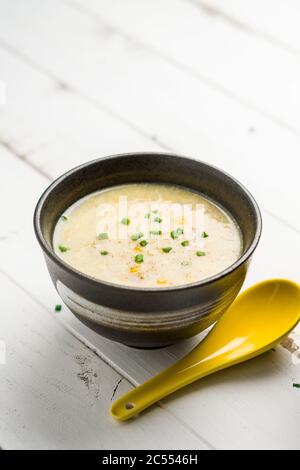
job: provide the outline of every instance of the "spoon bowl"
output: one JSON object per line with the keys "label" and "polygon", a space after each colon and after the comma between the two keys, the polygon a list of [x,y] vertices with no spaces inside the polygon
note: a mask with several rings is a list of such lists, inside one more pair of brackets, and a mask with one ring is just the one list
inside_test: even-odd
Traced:
{"label": "spoon bowl", "polygon": [[185,386],[199,379],[212,373],[252,358],[261,354],[270,349],[283,339],[297,324],[300,319],[300,286],[292,281],[281,279],[275,279],[262,282],[253,286],[245,291],[236,299],[223,316],[201,343],[192,350],[189,354],[167,369],[117,400],[112,405],[111,414],[115,419],[124,420],[132,417],[164,397]]}

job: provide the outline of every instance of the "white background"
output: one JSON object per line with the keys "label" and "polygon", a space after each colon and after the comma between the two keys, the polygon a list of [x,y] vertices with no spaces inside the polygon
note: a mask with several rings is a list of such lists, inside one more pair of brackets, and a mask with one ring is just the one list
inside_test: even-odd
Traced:
{"label": "white background", "polygon": [[297,333],[292,334],[290,341],[260,358],[207,378],[164,400],[136,419],[126,424],[115,423],[107,414],[115,388],[117,397],[174,361],[190,349],[197,338],[164,350],[146,351],[132,350],[99,337],[78,322],[64,307],[61,313],[54,313],[54,305],[60,301],[51,283],[32,231],[32,213],[38,197],[52,179],[73,166],[96,157],[121,152],[150,150],[180,152],[215,164],[241,180],[252,192],[261,206],[264,222],[263,236],[253,261],[245,286],[269,277],[286,277],[299,281],[300,197],[300,3],[293,0],[0,0],[0,80],[1,84],[0,115],[0,291],[1,295],[0,340],[6,347],[6,365],[0,363],[0,446],[7,449],[122,448],[220,448],[300,448],[300,390],[293,387],[293,382],[300,382],[300,365],[293,364],[291,353],[296,349]]}

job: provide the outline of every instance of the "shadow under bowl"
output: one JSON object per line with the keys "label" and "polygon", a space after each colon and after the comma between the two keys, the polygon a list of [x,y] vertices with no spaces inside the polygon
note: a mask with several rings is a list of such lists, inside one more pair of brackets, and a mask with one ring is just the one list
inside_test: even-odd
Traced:
{"label": "shadow under bowl", "polygon": [[[51,278],[61,298],[71,311],[85,324],[107,338],[131,346],[142,348],[156,348],[165,346],[195,335],[217,321],[236,297],[244,281],[250,260],[260,238],[262,225],[260,212],[257,204],[249,192],[236,180],[222,171],[203,162],[182,156],[162,153],[134,153],[105,157],[86,163],[67,172],[52,183],[43,194],[37,204],[34,216],[34,225],[36,236],[43,251]],[[151,182],[178,185],[206,195],[220,205],[234,217],[241,230],[243,241],[243,249],[240,258],[224,271],[204,280],[180,286],[152,288],[138,288],[101,281],[86,275],[74,269],[55,254],[52,244],[54,228],[61,214],[77,200],[91,193],[111,186],[139,182]]]}

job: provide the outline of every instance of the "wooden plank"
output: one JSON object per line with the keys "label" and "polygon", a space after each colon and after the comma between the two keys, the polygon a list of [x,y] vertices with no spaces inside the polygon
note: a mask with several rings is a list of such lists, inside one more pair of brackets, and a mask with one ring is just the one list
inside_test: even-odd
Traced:
{"label": "wooden plank", "polygon": [[[28,57],[51,75],[57,75],[59,80],[69,84],[87,100],[93,101],[106,112],[109,107],[123,121],[129,121],[134,128],[130,133],[97,112],[93,108],[64,92],[65,96],[49,97],[36,105],[30,119],[26,110],[14,111],[11,119],[3,129],[3,139],[9,126],[10,143],[17,153],[30,149],[28,157],[33,163],[55,176],[69,166],[101,154],[122,150],[158,149],[162,145],[188,155],[192,155],[221,167],[233,174],[250,188],[264,207],[299,229],[300,223],[295,217],[300,202],[297,196],[300,140],[298,136],[265,118],[186,73],[145,48],[106,28],[94,15],[90,18],[63,4],[46,1],[42,3],[29,0],[31,7],[23,11],[23,5],[13,2],[3,4],[2,13],[5,20],[0,30],[0,36],[21,52],[24,59]],[[50,141],[33,150],[26,142],[26,136],[44,135],[48,126],[60,132]],[[278,190],[282,185],[282,180],[290,180],[283,193]],[[56,38],[52,38],[52,27],[55,21]],[[35,8],[35,15],[26,17],[31,8]],[[36,122],[42,114],[45,125]],[[138,129],[142,129],[143,137],[139,136]],[[109,130],[113,124],[114,131],[110,134]],[[286,165],[281,165],[283,156]]]}
{"label": "wooden plank", "polygon": [[[292,388],[292,382],[297,379],[298,369],[292,362],[290,353],[279,347],[275,353],[271,353],[259,359],[211,377],[163,401],[161,406],[184,424],[194,433],[217,448],[277,448],[292,448],[298,446],[297,434],[300,406],[297,390]],[[42,177],[34,174],[31,170],[4,155],[8,183],[0,188],[0,200],[8,200],[11,190],[11,181],[14,177],[21,182],[21,187],[28,188],[24,192],[24,201],[12,200],[9,207],[5,207],[6,232],[1,233],[0,253],[1,267],[49,310],[60,301],[52,286],[41,258],[37,256],[38,247],[34,241],[31,229],[31,215],[37,194],[45,184]],[[127,348],[104,339],[89,330],[73,317],[64,307],[62,313],[56,318],[65,328],[79,339],[92,345],[99,356],[105,358],[134,383],[139,383],[180,357],[195,344],[197,338],[163,350],[153,351],[140,351]],[[296,279],[299,274],[295,250],[299,243],[299,235],[275,219],[264,214],[265,226],[263,240],[253,263],[248,284],[270,276],[284,276]],[[278,250],[281,240],[284,240],[284,250]],[[145,418],[150,419],[155,409],[146,414]],[[30,266],[30,276],[28,276],[28,266]],[[18,212],[20,217],[14,216]]]}
{"label": "wooden plank", "polygon": [[161,148],[154,140],[145,137],[122,122],[107,113],[94,104],[62,85],[56,80],[13,55],[4,48],[0,46],[0,61],[4,66],[0,76],[7,85],[7,103],[1,107],[0,139],[3,143],[25,159],[29,160],[43,171],[54,177],[74,166],[99,155],[118,153],[126,151],[157,150]]}
{"label": "wooden plank", "polygon": [[[293,53],[283,49],[254,35],[245,28],[237,27],[220,16],[211,14],[210,10],[203,8],[197,1],[164,0],[163,4],[158,0],[151,1],[143,0],[114,1],[106,0],[66,0],[68,4],[79,5],[80,10],[92,14],[97,14],[100,19],[132,38],[143,43],[169,60],[181,66],[229,94],[238,98],[247,105],[258,109],[275,118],[283,121],[292,127],[299,130],[299,107],[293,95],[293,83],[299,83],[300,67],[299,62]],[[269,16],[276,16],[270,7]],[[256,14],[260,17],[260,9],[256,8]]]}
{"label": "wooden plank", "polygon": [[250,2],[242,2],[238,0],[186,0],[192,1],[205,8],[211,15],[220,15],[224,20],[236,25],[236,27],[249,29],[253,34],[257,34],[266,40],[273,42],[280,46],[288,49],[298,55],[300,51],[300,45],[299,22],[300,15],[299,4],[298,0],[278,0],[270,2],[270,0],[253,0]]}

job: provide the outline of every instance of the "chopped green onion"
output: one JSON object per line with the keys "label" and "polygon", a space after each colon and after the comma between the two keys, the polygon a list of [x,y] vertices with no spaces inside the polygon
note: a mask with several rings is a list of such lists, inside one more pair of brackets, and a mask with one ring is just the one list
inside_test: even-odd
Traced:
{"label": "chopped green onion", "polygon": [[172,249],[172,247],[163,247],[162,250],[164,253],[169,253]]}
{"label": "chopped green onion", "polygon": [[55,312],[60,312],[62,309],[62,305],[58,304],[55,306]]}
{"label": "chopped green onion", "polygon": [[98,235],[98,239],[101,240],[109,239],[108,238],[108,234],[106,233],[99,233]]}
{"label": "chopped green onion", "polygon": [[300,390],[300,383],[293,383],[293,387],[295,388],[299,388]]}
{"label": "chopped green onion", "polygon": [[69,249],[69,248],[63,245],[59,245],[58,247],[60,251],[61,252],[63,253],[68,251]]}
{"label": "chopped green onion", "polygon": [[186,240],[182,242],[181,241],[181,245],[184,246],[182,247],[189,246],[189,242],[190,241]]}
{"label": "chopped green onion", "polygon": [[155,235],[162,235],[162,231],[160,230],[152,230],[151,229],[150,234]]}
{"label": "chopped green onion", "polygon": [[204,231],[204,233],[203,231],[201,235],[204,239],[205,238],[209,237],[208,233]]}
{"label": "chopped green onion", "polygon": [[122,224],[125,225],[129,225],[130,223],[130,219],[128,218],[123,218],[121,221]]}
{"label": "chopped green onion", "polygon": [[182,235],[184,232],[185,231],[181,228],[177,228],[177,233],[178,235]]}
{"label": "chopped green onion", "polygon": [[177,231],[174,231],[174,230],[170,232],[170,235],[172,239],[174,239],[178,238],[178,236]]}
{"label": "chopped green onion", "polygon": [[201,256],[205,256],[205,252],[201,251],[197,251],[196,254],[196,255],[200,257]]}
{"label": "chopped green onion", "polygon": [[163,220],[159,217],[155,217],[154,220],[154,222],[161,223],[162,221]]}
{"label": "chopped green onion", "polygon": [[139,243],[140,245],[140,246],[144,247],[149,243],[145,240],[143,240]]}
{"label": "chopped green onion", "polygon": [[64,215],[62,215],[61,218],[62,221],[67,221],[68,219],[68,217]]}
{"label": "chopped green onion", "polygon": [[143,237],[143,233],[142,232],[138,232],[136,233],[131,236],[131,240],[136,241],[141,238]]}
{"label": "chopped green onion", "polygon": [[146,219],[150,219],[150,213],[146,213],[145,216]]}
{"label": "chopped green onion", "polygon": [[144,255],[142,254],[137,254],[135,257],[135,262],[138,263],[142,263],[144,260]]}
{"label": "chopped green onion", "polygon": [[103,256],[107,255],[108,253],[108,251],[102,251],[99,253]]}

